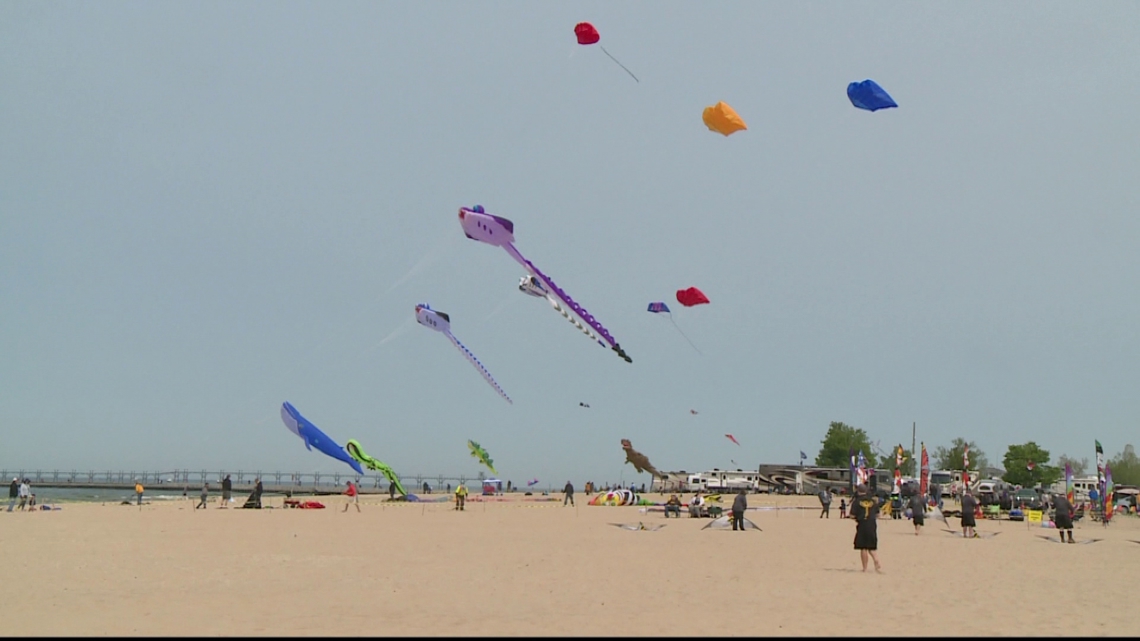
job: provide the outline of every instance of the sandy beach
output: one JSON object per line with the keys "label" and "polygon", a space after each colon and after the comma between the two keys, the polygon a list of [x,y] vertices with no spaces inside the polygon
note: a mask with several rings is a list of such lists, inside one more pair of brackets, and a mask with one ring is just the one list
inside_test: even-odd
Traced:
{"label": "sandy beach", "polygon": [[[192,500],[157,502],[142,506],[65,504],[60,512],[3,513],[0,530],[7,594],[0,604],[6,635],[977,635],[1129,635],[1138,630],[1130,600],[1140,560],[1140,520],[1124,516],[1107,528],[1090,522],[1077,525],[1076,539],[1103,538],[1091,545],[1061,545],[1038,538],[1057,531],[1010,521],[979,521],[979,532],[1001,532],[997,537],[967,541],[944,532],[942,522],[931,520],[917,538],[909,521],[879,520],[879,550],[885,573],[860,572],[858,553],[852,549],[854,521],[838,519],[838,502],[829,520],[819,520],[817,509],[748,511],[762,533],[702,530],[708,519],[669,519],[631,507],[590,507],[580,494],[578,508],[512,498],[471,504],[459,513],[448,503],[385,504],[379,497],[362,498],[362,512],[343,513],[344,497],[322,497],[326,510],[237,509],[194,510]],[[816,498],[752,495],[749,506],[818,506]],[[626,531],[608,523],[668,523],[659,531]]]}

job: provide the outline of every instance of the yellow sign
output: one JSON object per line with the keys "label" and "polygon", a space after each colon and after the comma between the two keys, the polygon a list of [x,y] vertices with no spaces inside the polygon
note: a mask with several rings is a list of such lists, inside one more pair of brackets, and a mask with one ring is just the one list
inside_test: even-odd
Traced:
{"label": "yellow sign", "polygon": [[1043,511],[1039,510],[1027,510],[1027,522],[1032,523],[1042,523]]}

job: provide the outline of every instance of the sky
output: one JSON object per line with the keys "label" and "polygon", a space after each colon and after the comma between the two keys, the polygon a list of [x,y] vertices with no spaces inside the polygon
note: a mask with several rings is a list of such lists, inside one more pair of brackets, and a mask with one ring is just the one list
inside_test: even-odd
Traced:
{"label": "sky", "polygon": [[[478,475],[465,441],[481,442],[504,480],[649,482],[623,462],[622,437],[663,470],[731,468],[813,459],[832,420],[863,428],[885,450],[916,435],[932,449],[959,436],[976,442],[997,465],[1008,446],[1033,440],[1053,454],[1092,458],[1095,437],[1110,456],[1137,441],[1140,281],[1140,4],[1133,2],[722,2],[499,2],[1,3],[0,28],[0,468],[349,472],[346,465],[304,447],[278,416],[285,400],[341,444],[352,437],[402,475]],[[517,291],[522,269],[503,250],[464,238],[457,209],[477,204],[514,222],[516,247],[598,318],[633,358],[632,365],[592,343],[542,302]],[[479,358],[515,402],[508,405],[442,336],[413,322],[421,301],[450,314],[453,333]],[[851,106],[845,86],[868,77],[889,91],[900,107],[871,113]],[[702,110],[720,100],[734,107],[749,129],[725,138],[702,125]],[[595,46],[578,46],[572,30],[580,20],[593,22],[607,51],[638,76],[638,83]],[[701,287],[711,304],[682,309],[674,292]],[[697,352],[665,317],[646,312],[649,301],[665,301]]]}

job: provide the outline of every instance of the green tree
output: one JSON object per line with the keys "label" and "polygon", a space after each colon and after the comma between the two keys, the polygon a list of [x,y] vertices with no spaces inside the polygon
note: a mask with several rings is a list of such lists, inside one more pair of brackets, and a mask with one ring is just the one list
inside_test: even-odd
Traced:
{"label": "green tree", "polygon": [[1129,444],[1125,446],[1124,451],[1111,459],[1108,463],[1111,469],[1114,484],[1140,486],[1140,461],[1132,445]]}
{"label": "green tree", "polygon": [[934,456],[935,462],[935,469],[948,470],[961,470],[963,466],[963,453],[967,444],[969,445],[969,470],[980,470],[988,466],[988,460],[983,450],[973,441],[968,442],[962,438],[953,438],[950,449],[939,445],[935,450]]}
{"label": "green tree", "polygon": [[[1050,453],[1031,441],[1021,445],[1010,445],[1003,459],[1006,472],[1003,478],[1006,482],[1024,487],[1034,487],[1040,484],[1047,486],[1059,480],[1064,472],[1057,467],[1048,465]],[[1032,462],[1034,469],[1029,469]]]}
{"label": "green tree", "polygon": [[1071,470],[1074,477],[1083,477],[1088,469],[1089,458],[1085,457],[1078,459],[1065,455],[1061,455],[1058,459],[1058,467],[1063,472],[1066,462],[1070,465]]}
{"label": "green tree", "polygon": [[846,468],[850,465],[849,452],[853,451],[857,454],[862,451],[869,467],[877,466],[877,460],[866,432],[862,429],[853,427],[840,422],[831,422],[825,438],[821,441],[822,446],[815,460],[816,465],[822,467],[835,467]]}

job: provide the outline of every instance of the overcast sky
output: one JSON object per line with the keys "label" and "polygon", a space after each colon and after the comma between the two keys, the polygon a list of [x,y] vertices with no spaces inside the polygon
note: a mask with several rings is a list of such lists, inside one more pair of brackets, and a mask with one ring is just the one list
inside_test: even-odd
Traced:
{"label": "overcast sky", "polygon": [[[1137,439],[1140,367],[1140,2],[1001,2],[537,2],[3,2],[0,17],[0,468],[349,471],[344,464],[307,450],[278,417],[286,400],[341,444],[352,437],[403,475],[477,474],[464,442],[482,442],[505,480],[600,482],[634,479],[618,443],[626,437],[662,470],[744,467],[814,456],[831,420],[863,428],[885,448],[910,441],[912,421],[930,449],[960,436],[975,441],[997,465],[1009,444],[1034,440],[1054,455],[1092,456],[1095,437],[1110,456]],[[456,210],[477,204],[515,222],[516,246],[604,324],[633,358],[631,365],[593,344],[543,303],[516,290],[522,270],[503,250],[465,239]],[[413,322],[420,301],[451,315],[452,328],[515,401],[509,406],[442,336]],[[900,106],[873,113],[853,108],[844,88],[867,77],[878,81]],[[750,127],[727,138],[704,128],[701,110],[723,99]],[[606,49],[641,80],[637,83],[596,46],[577,46],[572,28],[592,21]],[[674,291],[701,287],[712,304],[682,309]],[[697,352],[665,318],[645,311],[649,301],[665,301]]]}

